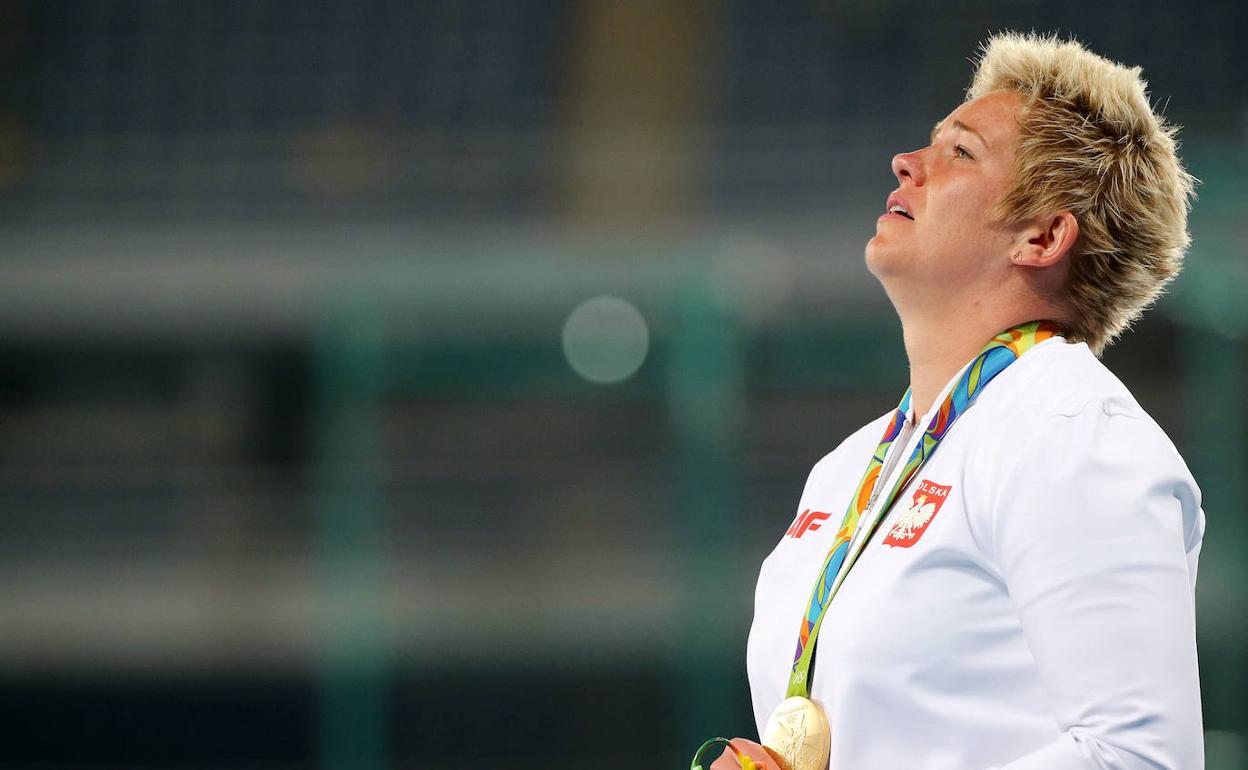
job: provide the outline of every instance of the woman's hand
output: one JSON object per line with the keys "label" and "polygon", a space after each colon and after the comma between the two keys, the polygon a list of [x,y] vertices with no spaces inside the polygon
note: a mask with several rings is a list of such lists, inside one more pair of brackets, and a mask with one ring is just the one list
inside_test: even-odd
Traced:
{"label": "woman's hand", "polygon": [[[742,738],[733,738],[731,744],[755,761],[758,770],[784,770],[777,757],[767,748],[755,742]],[[731,749],[725,749],[719,758],[712,764],[708,770],[741,770],[735,754]]]}

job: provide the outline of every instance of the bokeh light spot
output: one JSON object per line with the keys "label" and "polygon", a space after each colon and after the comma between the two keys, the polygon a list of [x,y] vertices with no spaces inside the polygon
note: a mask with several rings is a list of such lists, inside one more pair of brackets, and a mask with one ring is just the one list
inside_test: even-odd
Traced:
{"label": "bokeh light spot", "polygon": [[649,346],[649,330],[644,318],[634,306],[626,301],[612,296],[599,296],[585,301],[573,310],[564,324],[562,339],[564,354],[571,368],[586,380],[602,384],[619,382],[628,378],[638,370],[646,358]]}

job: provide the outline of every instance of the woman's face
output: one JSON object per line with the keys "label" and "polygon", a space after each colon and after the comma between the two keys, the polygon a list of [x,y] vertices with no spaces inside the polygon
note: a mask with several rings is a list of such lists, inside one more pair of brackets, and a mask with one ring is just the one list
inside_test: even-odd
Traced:
{"label": "woman's face", "polygon": [[950,300],[975,301],[976,291],[989,290],[1007,275],[1014,234],[991,219],[990,211],[1008,189],[1018,136],[1016,115],[1023,98],[1015,92],[995,92],[961,105],[935,127],[929,146],[893,157],[892,170],[900,183],[889,202],[901,202],[911,217],[889,212],[878,218],[876,235],[866,245],[867,265],[896,303],[902,291],[909,302],[944,303]]}

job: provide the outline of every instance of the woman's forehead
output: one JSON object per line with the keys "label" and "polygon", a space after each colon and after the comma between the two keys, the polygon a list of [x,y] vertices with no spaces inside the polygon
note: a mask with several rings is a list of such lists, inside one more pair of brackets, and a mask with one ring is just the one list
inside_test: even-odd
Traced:
{"label": "woman's forehead", "polygon": [[1022,95],[1012,91],[996,91],[961,104],[933,128],[932,139],[946,127],[953,127],[979,134],[986,145],[991,148],[1010,146],[1017,133],[1016,113],[1023,103]]}

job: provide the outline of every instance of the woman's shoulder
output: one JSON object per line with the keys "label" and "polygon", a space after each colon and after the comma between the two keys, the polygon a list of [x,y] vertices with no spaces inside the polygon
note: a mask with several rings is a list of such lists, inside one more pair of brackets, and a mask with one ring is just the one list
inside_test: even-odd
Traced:
{"label": "woman's shoulder", "polygon": [[999,376],[1005,381],[991,383],[971,411],[978,411],[975,447],[969,460],[980,476],[1000,479],[1010,475],[1017,484],[1019,464],[1051,468],[1066,465],[1083,469],[1084,474],[1123,472],[1127,466],[1147,467],[1152,474],[1169,474],[1190,482],[1190,473],[1170,438],[1119,379],[1094,356],[1086,345],[1059,340],[1033,350]]}
{"label": "woman's shoulder", "polygon": [[999,376],[1000,381],[990,385],[978,399],[979,420],[1013,436],[1010,441],[1017,441],[1021,435],[1048,429],[1054,417],[1074,417],[1088,411],[1152,420],[1124,383],[1097,358],[1084,343],[1072,343],[1060,338],[1055,338],[1030,351]]}
{"label": "woman's shoulder", "polygon": [[[985,429],[975,458],[980,470],[991,469],[990,477],[1018,479],[1029,476],[1037,483],[1062,468],[1081,478],[1139,473],[1158,478],[1170,477],[1196,490],[1188,468],[1166,432],[1137,401],[1126,386],[1083,345],[1064,342],[1045,347],[1011,386],[992,393],[996,383],[990,386],[979,418]],[[1041,474],[1018,473],[1019,466],[1048,470]]]}

